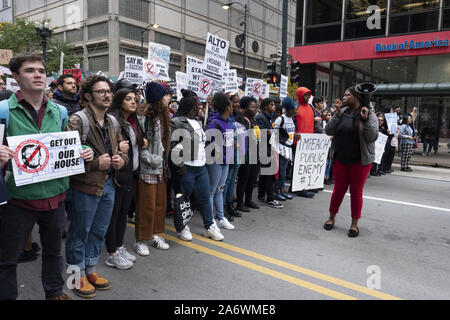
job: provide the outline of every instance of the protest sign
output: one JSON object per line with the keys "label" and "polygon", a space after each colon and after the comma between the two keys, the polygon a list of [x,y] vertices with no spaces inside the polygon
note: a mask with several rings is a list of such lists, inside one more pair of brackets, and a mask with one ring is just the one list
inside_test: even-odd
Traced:
{"label": "protest sign", "polygon": [[144,59],[140,57],[132,56],[127,56],[129,55],[125,56],[125,64],[124,73],[123,77],[133,83],[140,85],[143,83],[143,72]]}
{"label": "protest sign", "polygon": [[397,113],[393,112],[394,113],[385,113],[385,115],[386,123],[391,134],[394,134],[397,130],[398,117]]}
{"label": "protest sign", "polygon": [[8,49],[0,49],[0,64],[7,65],[9,64],[9,62],[13,57],[13,51]]}
{"label": "protest sign", "polygon": [[378,136],[377,140],[375,142],[375,158],[374,162],[380,165],[382,157],[385,150],[385,146],[388,138],[388,136],[381,133],[379,133]]}
{"label": "protest sign", "polygon": [[288,77],[284,75],[281,75],[280,86],[280,91],[279,89],[280,94],[279,95],[281,99],[286,98],[288,94]]}
{"label": "protest sign", "polygon": [[176,71],[176,75],[177,91],[177,101],[179,101],[183,98],[182,97],[181,89],[188,89],[187,80],[187,74],[182,72]]}
{"label": "protest sign", "polygon": [[208,32],[207,37],[205,51],[204,66],[204,70],[203,72],[206,77],[219,81],[222,81],[222,78],[226,69],[226,59],[228,52],[229,46],[229,42],[214,35]]}
{"label": "protest sign", "polygon": [[84,163],[80,156],[82,150],[81,143],[78,131],[69,131],[65,132],[58,132],[39,134],[15,136],[7,137],[8,143],[11,149],[15,150],[12,162],[13,166],[13,172],[16,186],[20,186],[78,174],[84,173]]}
{"label": "protest sign", "polygon": [[266,84],[263,80],[254,78],[247,78],[245,89],[245,96],[251,96],[256,98],[257,100],[266,90]]}
{"label": "protest sign", "polygon": [[331,145],[331,138],[324,134],[302,134],[300,140],[298,141],[295,156],[292,184],[292,191],[294,192],[304,190],[323,188],[325,167],[329,149]]}
{"label": "protest sign", "polygon": [[20,88],[17,82],[12,78],[7,78],[6,81],[6,90],[9,90],[15,92],[19,90],[20,90]]}
{"label": "protest sign", "polygon": [[227,92],[237,93],[239,92],[238,87],[237,75],[237,71],[236,69],[232,69],[227,72],[226,82],[225,85],[225,92],[229,93]]}
{"label": "protest sign", "polygon": [[[163,45],[158,43],[150,42],[148,50],[148,56],[147,60],[157,69],[157,75],[152,75],[151,71],[148,80],[157,79],[167,81],[171,81],[168,73],[170,62],[170,55],[171,47]],[[150,65],[146,66],[151,69]]]}
{"label": "protest sign", "polygon": [[203,68],[204,64],[203,60],[199,59],[189,56],[186,57],[187,83],[188,89],[196,93],[199,98],[204,99],[208,96],[211,92],[212,87],[209,79],[203,77]]}
{"label": "protest sign", "polygon": [[73,68],[71,69],[65,69],[63,72],[63,74],[72,74],[74,78],[76,83],[79,84],[81,83],[82,79],[82,73],[81,69],[77,68]]}

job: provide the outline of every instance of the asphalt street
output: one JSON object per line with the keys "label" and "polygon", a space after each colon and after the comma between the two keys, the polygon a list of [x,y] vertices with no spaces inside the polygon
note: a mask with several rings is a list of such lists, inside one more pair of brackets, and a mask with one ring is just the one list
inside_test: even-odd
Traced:
{"label": "asphalt street", "polygon": [[[223,232],[225,238],[223,242],[212,241],[202,236],[204,230],[200,216],[196,214],[191,223],[191,228],[194,238],[192,242],[184,242],[177,238],[171,217],[166,219],[167,228],[164,236],[170,244],[170,250],[163,251],[152,248],[149,257],[139,257],[132,269],[120,270],[106,266],[104,256],[98,266],[98,272],[112,282],[112,290],[97,293],[97,300],[117,299],[224,300],[258,300],[389,299],[450,299],[450,170],[416,167],[413,173],[405,174],[396,170],[393,174],[380,177],[372,177],[367,181],[364,193],[365,197],[359,237],[350,239],[347,234],[351,221],[349,196],[345,197],[333,231],[323,230],[323,224],[327,219],[332,186],[328,186],[313,199],[295,198],[284,203],[284,209],[272,209],[259,202],[262,208],[245,214],[233,222],[237,229]],[[41,262],[40,256],[37,261],[20,264],[18,268],[19,299],[44,299],[40,278]],[[124,245],[133,253],[134,227],[129,224]],[[66,288],[65,292],[75,299],[80,299]],[[38,239],[37,226],[33,235]]]}

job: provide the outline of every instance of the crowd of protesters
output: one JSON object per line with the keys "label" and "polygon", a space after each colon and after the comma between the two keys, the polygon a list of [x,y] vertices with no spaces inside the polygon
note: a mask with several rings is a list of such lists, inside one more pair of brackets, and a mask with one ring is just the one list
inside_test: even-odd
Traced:
{"label": "crowd of protesters", "polygon": [[[12,58],[9,67],[21,90],[8,95],[9,124],[5,129],[5,138],[0,149],[0,165],[7,167],[7,184],[10,200],[2,207],[0,237],[0,299],[16,299],[18,294],[16,268],[19,261],[35,258],[39,247],[31,237],[34,224],[39,224],[42,252],[42,280],[46,299],[71,299],[63,291],[63,259],[61,251],[65,235],[65,258],[67,266],[80,271],[80,282],[73,290],[76,295],[85,298],[95,297],[98,291],[111,289],[111,282],[96,271],[102,249],[106,247],[106,265],[129,270],[138,259],[123,245],[128,219],[135,224],[134,252],[140,256],[149,256],[151,248],[168,251],[170,245],[161,235],[165,230],[165,217],[174,210],[174,195],[184,193],[202,217],[206,236],[217,241],[225,239],[221,229],[234,230],[237,218],[252,210],[258,210],[261,204],[280,209],[295,196],[313,199],[318,190],[292,192],[288,185],[292,179],[296,145],[304,133],[327,133],[334,141],[326,163],[325,184],[335,184],[330,206],[330,217],[323,228],[331,230],[344,195],[350,186],[352,221],[348,236],[355,237],[360,233],[357,224],[361,216],[363,186],[368,174],[377,175],[390,172],[396,148],[402,148],[402,170],[410,171],[408,163],[415,138],[412,115],[402,116],[402,124],[394,134],[388,131],[383,114],[376,114],[363,104],[360,94],[352,87],[346,91],[343,100],[337,98],[331,107],[325,107],[325,100],[319,96],[311,99],[311,91],[301,86],[296,93],[296,101],[289,97],[282,99],[242,97],[235,93],[216,93],[203,104],[194,92],[182,89],[182,99],[174,101],[169,85],[152,81],[140,89],[124,78],[114,83],[102,75],[94,75],[77,84],[71,74],[61,75],[54,84],[51,96],[45,93],[46,69],[40,55],[24,54]],[[6,137],[20,135],[65,131],[79,131],[82,147],[81,157],[85,164],[86,173],[17,187],[11,169],[12,150],[6,146]],[[374,144],[379,131],[389,136],[381,165],[374,165]],[[264,173],[272,165],[263,160],[275,158],[269,141],[276,133],[283,151],[275,155],[276,170],[270,174]],[[191,242],[192,236],[188,223],[178,234],[180,239]],[[212,149],[214,161],[208,162],[207,152]],[[431,141],[433,132],[429,129],[423,134]],[[257,203],[252,192],[257,184],[258,188]],[[176,131],[181,130],[187,134],[177,137]],[[70,225],[65,232],[66,217]],[[31,258],[23,255],[32,252]]]}

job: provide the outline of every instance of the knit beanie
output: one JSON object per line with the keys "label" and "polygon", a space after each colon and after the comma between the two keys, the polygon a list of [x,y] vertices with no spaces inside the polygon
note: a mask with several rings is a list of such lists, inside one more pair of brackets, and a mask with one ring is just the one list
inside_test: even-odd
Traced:
{"label": "knit beanie", "polygon": [[167,93],[168,95],[168,90],[161,85],[161,84],[154,82],[148,82],[146,86],[145,93],[146,97],[146,101],[149,103],[153,103],[158,101],[162,99]]}
{"label": "knit beanie", "polygon": [[290,110],[295,108],[295,103],[292,98],[288,97],[285,97],[282,101],[282,106],[285,110],[287,113]]}

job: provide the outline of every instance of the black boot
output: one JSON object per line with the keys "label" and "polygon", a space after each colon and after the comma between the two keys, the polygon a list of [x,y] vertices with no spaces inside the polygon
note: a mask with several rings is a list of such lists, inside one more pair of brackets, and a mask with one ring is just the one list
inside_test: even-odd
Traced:
{"label": "black boot", "polygon": [[241,217],[242,215],[241,213],[234,208],[232,202],[228,203],[227,204],[227,209],[229,213],[230,216],[237,217]]}

